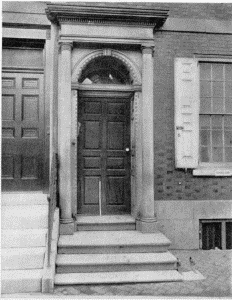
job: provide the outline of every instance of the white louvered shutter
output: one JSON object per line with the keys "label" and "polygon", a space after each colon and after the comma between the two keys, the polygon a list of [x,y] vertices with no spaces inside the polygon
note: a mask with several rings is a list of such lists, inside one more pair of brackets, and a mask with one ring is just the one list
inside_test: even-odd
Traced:
{"label": "white louvered shutter", "polygon": [[195,168],[198,166],[199,146],[199,107],[200,103],[199,88],[199,77],[198,64],[197,60],[189,58],[176,58],[175,61],[174,77],[175,85],[175,164],[176,168]]}

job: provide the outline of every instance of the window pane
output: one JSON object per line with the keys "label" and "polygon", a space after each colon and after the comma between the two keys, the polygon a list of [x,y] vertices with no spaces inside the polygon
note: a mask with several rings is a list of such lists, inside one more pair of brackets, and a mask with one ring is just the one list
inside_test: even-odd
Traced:
{"label": "window pane", "polygon": [[200,150],[200,158],[201,162],[209,162],[210,160],[210,155],[209,148],[207,147],[201,147]]}
{"label": "window pane", "polygon": [[232,162],[232,148],[230,147],[225,147],[225,161],[228,162]]}
{"label": "window pane", "polygon": [[215,247],[221,249],[221,223],[217,222],[213,222],[211,223],[202,223],[202,249],[205,250],[215,249]]}
{"label": "window pane", "polygon": [[223,162],[223,151],[222,147],[213,147],[213,154],[212,152],[213,156],[213,162]]}
{"label": "window pane", "polygon": [[232,82],[226,82],[225,85],[225,97],[232,97]]}
{"label": "window pane", "polygon": [[[225,142],[225,146],[232,146],[232,116],[225,116],[224,119],[224,130]],[[229,161],[228,159],[225,161]],[[228,151],[230,152],[229,148]],[[230,155],[229,153],[228,155]]]}
{"label": "window pane", "polygon": [[223,98],[212,98],[213,106],[213,113],[223,113],[224,111]]}
{"label": "window pane", "polygon": [[209,63],[201,63],[200,66],[200,79],[203,80],[210,80],[211,78],[211,64]]}
{"label": "window pane", "polygon": [[222,129],[221,131],[217,130],[213,130],[212,133],[212,145],[215,146],[222,146]]}
{"label": "window pane", "polygon": [[222,117],[221,115],[217,116],[218,115],[213,115],[212,118],[212,128],[215,129],[221,129],[222,131]]}
{"label": "window pane", "polygon": [[232,222],[226,222],[226,249],[232,249]]}
{"label": "window pane", "polygon": [[232,116],[225,116],[224,119],[224,124],[225,128],[230,128],[231,130],[232,126]]}
{"label": "window pane", "polygon": [[215,80],[223,80],[223,64],[212,64],[212,79]]}
{"label": "window pane", "polygon": [[210,131],[208,130],[200,130],[200,144],[203,146],[209,146],[210,144]]}
{"label": "window pane", "polygon": [[210,116],[206,116],[202,115],[200,117],[200,128],[203,129],[210,129]]}
{"label": "window pane", "polygon": [[200,103],[200,113],[211,113],[211,98],[201,98]]}
{"label": "window pane", "polygon": [[84,84],[133,84],[132,80],[130,77],[130,73],[126,67],[119,59],[109,56],[101,56],[103,57],[98,57],[90,61],[82,72],[80,77],[78,81]]}
{"label": "window pane", "polygon": [[230,146],[232,146],[232,130],[230,131],[225,131],[225,145]]}
{"label": "window pane", "polygon": [[231,80],[232,82],[232,64],[225,64],[225,80]]}
{"label": "window pane", "polygon": [[215,82],[217,81],[213,82],[213,92],[212,96],[215,97],[219,97],[223,98],[223,82]]}
{"label": "window pane", "polygon": [[201,81],[200,84],[200,96],[203,97],[211,97],[211,83],[207,81]]}
{"label": "window pane", "polygon": [[232,97],[230,98],[226,98],[225,101],[225,112],[228,113],[232,113]]}

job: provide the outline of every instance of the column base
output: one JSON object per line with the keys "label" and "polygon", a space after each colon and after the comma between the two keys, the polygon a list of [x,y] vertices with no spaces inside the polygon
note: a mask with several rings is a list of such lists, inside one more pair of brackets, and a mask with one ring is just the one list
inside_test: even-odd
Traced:
{"label": "column base", "polygon": [[141,231],[143,233],[152,233],[159,232],[158,228],[158,224],[156,220],[154,219],[136,219],[136,230]]}
{"label": "column base", "polygon": [[75,230],[73,229],[75,229],[74,222],[72,219],[68,221],[67,219],[62,219],[60,220],[59,233],[61,235],[73,235]]}

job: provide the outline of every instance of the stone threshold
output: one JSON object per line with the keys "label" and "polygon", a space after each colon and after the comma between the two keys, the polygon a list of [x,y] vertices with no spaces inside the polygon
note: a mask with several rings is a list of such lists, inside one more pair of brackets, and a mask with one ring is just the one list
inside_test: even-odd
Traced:
{"label": "stone threshold", "polygon": [[105,215],[101,216],[81,215],[76,215],[76,223],[79,224],[109,224],[126,223],[135,223],[135,218],[130,215]]}

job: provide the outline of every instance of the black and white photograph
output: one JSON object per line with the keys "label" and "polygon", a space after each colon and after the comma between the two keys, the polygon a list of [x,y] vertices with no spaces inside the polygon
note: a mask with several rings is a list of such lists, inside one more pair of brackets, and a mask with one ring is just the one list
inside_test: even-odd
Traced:
{"label": "black and white photograph", "polygon": [[1,94],[1,298],[107,298],[185,298],[194,297],[207,298],[232,297],[232,3],[228,2],[112,1],[9,1],[1,2],[2,28],[1,65],[2,69]]}

